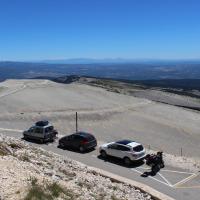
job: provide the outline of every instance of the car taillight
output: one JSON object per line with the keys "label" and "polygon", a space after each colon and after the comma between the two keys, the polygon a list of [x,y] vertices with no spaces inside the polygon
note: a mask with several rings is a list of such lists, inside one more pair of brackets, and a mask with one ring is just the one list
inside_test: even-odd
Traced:
{"label": "car taillight", "polygon": [[88,140],[85,139],[81,141],[81,144],[85,144],[88,143]]}

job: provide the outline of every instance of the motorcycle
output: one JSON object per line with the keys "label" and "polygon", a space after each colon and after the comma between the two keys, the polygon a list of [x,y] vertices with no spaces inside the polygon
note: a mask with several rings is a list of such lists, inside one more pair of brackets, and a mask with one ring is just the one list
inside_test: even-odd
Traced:
{"label": "motorcycle", "polygon": [[160,169],[165,167],[163,159],[163,152],[157,152],[157,154],[149,154],[145,157],[146,163],[147,165],[151,166],[151,171],[154,176]]}

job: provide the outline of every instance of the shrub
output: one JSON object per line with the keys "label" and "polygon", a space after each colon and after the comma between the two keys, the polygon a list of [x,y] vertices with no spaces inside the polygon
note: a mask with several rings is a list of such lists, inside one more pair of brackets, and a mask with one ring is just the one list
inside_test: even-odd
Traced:
{"label": "shrub", "polygon": [[11,153],[11,152],[6,145],[7,144],[5,144],[2,142],[0,142],[0,156],[4,156],[12,154]]}
{"label": "shrub", "polygon": [[30,160],[29,156],[27,152],[25,152],[18,158],[21,160],[25,162],[30,162]]}
{"label": "shrub", "polygon": [[9,146],[14,149],[21,149],[22,147],[22,145],[14,143],[10,143]]}
{"label": "shrub", "polygon": [[52,183],[54,184],[47,185],[47,190],[50,191],[51,195],[54,197],[58,197],[61,195],[59,194],[65,193],[64,189],[59,185],[56,183]]}
{"label": "shrub", "polygon": [[33,186],[29,189],[29,190],[27,195],[24,200],[53,200],[53,199],[50,194],[47,194],[41,186],[37,185]]}
{"label": "shrub", "polygon": [[74,191],[70,191],[72,190],[62,188],[59,184],[55,183],[47,184],[47,183],[43,185],[39,185],[37,179],[33,177],[30,177],[31,185],[25,198],[23,199],[26,200],[54,200],[54,199],[59,197],[62,195],[63,198],[67,200],[67,199],[71,200],[75,200],[77,196],[77,195],[72,192]]}

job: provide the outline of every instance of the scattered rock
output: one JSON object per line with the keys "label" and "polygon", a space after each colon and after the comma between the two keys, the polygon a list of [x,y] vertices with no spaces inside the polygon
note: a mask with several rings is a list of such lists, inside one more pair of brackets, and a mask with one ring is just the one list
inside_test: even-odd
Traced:
{"label": "scattered rock", "polygon": [[[12,200],[25,199],[31,190],[31,187],[36,190],[37,189],[45,195],[45,186],[52,190],[52,194],[63,193],[54,199],[56,200],[69,199],[83,200],[88,199],[92,200],[99,199],[109,200],[111,199],[130,200],[134,199],[147,200],[153,199],[150,195],[125,184],[113,182],[108,178],[103,177],[93,170],[88,169],[86,165],[72,160],[66,157],[63,157],[53,153],[48,152],[40,148],[31,147],[24,142],[16,139],[2,136],[0,136],[0,152],[4,152],[2,156],[0,153],[0,182],[4,183],[0,185],[0,200]],[[38,187],[33,187],[36,183]]]}

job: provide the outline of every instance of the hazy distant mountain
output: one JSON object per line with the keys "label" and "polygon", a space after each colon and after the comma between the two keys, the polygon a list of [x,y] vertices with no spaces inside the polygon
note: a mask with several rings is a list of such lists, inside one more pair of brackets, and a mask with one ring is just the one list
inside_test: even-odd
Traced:
{"label": "hazy distant mountain", "polygon": [[117,63],[129,63],[134,62],[134,60],[128,59],[116,58],[112,59],[108,58],[102,59],[83,58],[75,58],[71,59],[63,59],[47,60],[42,60],[41,62],[45,63],[54,64],[100,64]]}
{"label": "hazy distant mountain", "polygon": [[55,64],[121,64],[134,63],[157,64],[166,64],[185,63],[199,63],[200,65],[200,59],[182,60],[177,60],[179,59],[174,60],[160,59],[133,59],[115,58],[106,58],[102,59],[86,58],[73,58],[71,59],[59,59],[47,60],[43,60],[39,61],[40,63]]}
{"label": "hazy distant mountain", "polygon": [[[56,77],[67,75],[92,76],[97,77],[110,78],[132,80],[152,80],[175,79],[200,79],[200,62],[196,61],[153,61],[139,62],[132,63],[111,63],[108,62],[104,63],[76,64],[59,64],[39,63],[17,62],[0,62],[0,81],[10,78],[32,78],[41,76]],[[78,60],[83,63],[83,60]]]}

